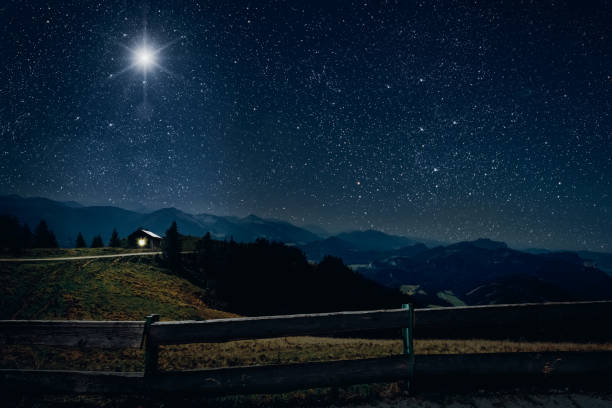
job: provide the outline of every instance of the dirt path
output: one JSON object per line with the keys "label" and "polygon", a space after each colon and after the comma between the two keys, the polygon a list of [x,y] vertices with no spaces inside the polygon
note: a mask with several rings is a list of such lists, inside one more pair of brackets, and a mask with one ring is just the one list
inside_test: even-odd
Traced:
{"label": "dirt path", "polygon": [[88,259],[109,258],[121,257],[140,256],[148,256],[162,254],[159,250],[158,252],[149,252],[127,253],[118,254],[96,255],[84,256],[62,257],[31,258],[0,258],[0,262],[22,262],[45,261],[55,261],[78,260]]}

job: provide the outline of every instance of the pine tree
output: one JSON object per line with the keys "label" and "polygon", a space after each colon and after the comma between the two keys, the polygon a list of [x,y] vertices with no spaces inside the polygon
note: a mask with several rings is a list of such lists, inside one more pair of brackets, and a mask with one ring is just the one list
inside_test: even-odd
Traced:
{"label": "pine tree", "polygon": [[101,235],[95,235],[92,241],[91,248],[99,248],[104,246],[103,241]]}
{"label": "pine tree", "polygon": [[121,245],[121,241],[118,235],[116,228],[114,228],[110,239],[109,242],[109,247],[120,247]]}
{"label": "pine tree", "polygon": [[31,244],[31,233],[26,223],[22,226],[17,218],[13,216],[4,215],[0,215],[0,249],[9,249],[13,254],[21,253],[25,248],[29,248]]}
{"label": "pine tree", "polygon": [[203,238],[197,243],[197,260],[200,265],[200,269],[205,286],[205,287],[209,287],[209,281],[212,277],[211,272],[213,268],[213,257],[214,253],[213,246],[213,241],[210,232],[207,232]]}
{"label": "pine tree", "polygon": [[45,220],[41,220],[35,231],[34,236],[34,242],[33,247],[38,248],[57,248],[58,244],[54,234],[49,229]]}
{"label": "pine tree", "polygon": [[168,266],[171,270],[176,271],[181,270],[181,257],[180,259],[181,246],[180,237],[178,231],[177,225],[174,220],[172,224],[166,232],[162,247],[162,255]]}
{"label": "pine tree", "polygon": [[59,246],[53,231],[49,231],[48,239],[49,239],[48,243],[48,247],[51,248],[58,248]]}
{"label": "pine tree", "polygon": [[21,234],[21,244],[22,248],[26,249],[27,248],[31,248],[33,243],[33,236],[31,231],[28,225],[24,223]]}
{"label": "pine tree", "polygon": [[75,247],[78,248],[86,248],[87,246],[83,236],[81,232],[79,232],[77,238],[76,237]]}

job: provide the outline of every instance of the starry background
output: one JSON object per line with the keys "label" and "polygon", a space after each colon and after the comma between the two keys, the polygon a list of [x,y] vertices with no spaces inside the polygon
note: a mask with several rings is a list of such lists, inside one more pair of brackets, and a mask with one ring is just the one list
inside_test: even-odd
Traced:
{"label": "starry background", "polygon": [[[612,2],[516,1],[499,2],[480,1],[368,2],[206,2],[56,1],[8,1],[0,5],[0,192],[131,208],[177,207],[188,212],[273,217],[300,225],[315,224],[332,231],[373,228],[391,233],[450,241],[488,237],[527,247],[612,250],[612,139]],[[146,28],[149,45],[164,48],[158,55],[159,68],[151,68],[143,85],[143,70],[127,69],[134,58],[129,50],[141,42]]]}

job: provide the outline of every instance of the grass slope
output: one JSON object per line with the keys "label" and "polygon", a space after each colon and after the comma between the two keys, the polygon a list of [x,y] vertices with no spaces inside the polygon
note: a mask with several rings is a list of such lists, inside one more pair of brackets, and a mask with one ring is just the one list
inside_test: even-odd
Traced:
{"label": "grass slope", "polygon": [[[205,291],[157,266],[153,257],[125,258],[54,262],[0,263],[0,319],[61,319],[140,320],[149,313],[159,313],[165,320],[186,319],[206,319],[233,316],[228,313],[212,309],[205,304]],[[292,363],[377,357],[402,353],[402,340],[382,340],[347,338],[290,337],[286,338],[238,341],[222,343],[163,346],[160,353],[160,369],[177,370],[262,364]],[[148,402],[150,406],[265,407],[273,406],[294,407],[364,404],[369,402],[394,401],[406,395],[402,383],[389,383],[305,390],[275,395],[236,396],[220,398],[191,397],[185,400]],[[142,371],[144,367],[143,349],[105,350],[38,346],[6,345],[0,349],[0,368],[15,368],[132,371]],[[471,340],[417,340],[415,344],[416,354],[467,353],[562,350],[612,350],[612,344],[543,343]],[[94,407],[119,406],[133,407],[143,404],[144,396],[120,396],[111,398],[100,396],[26,396],[20,396],[15,405]]]}
{"label": "grass slope", "polygon": [[77,261],[10,263],[0,263],[0,319],[73,319],[96,320],[143,320],[145,316],[151,313],[157,313],[165,320],[206,319],[228,317],[233,315],[210,308],[203,301],[206,295],[205,291],[181,278],[167,274],[165,270],[157,266],[152,256],[124,258],[96,259]]}

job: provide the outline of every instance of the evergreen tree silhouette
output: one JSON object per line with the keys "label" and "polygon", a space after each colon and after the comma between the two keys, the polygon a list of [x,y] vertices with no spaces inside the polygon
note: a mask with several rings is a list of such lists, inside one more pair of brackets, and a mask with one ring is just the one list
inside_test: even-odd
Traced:
{"label": "evergreen tree silhouette", "polygon": [[45,220],[41,220],[35,231],[34,236],[33,243],[33,247],[38,248],[57,248],[58,244],[54,234],[49,229]]}
{"label": "evergreen tree silhouette", "polygon": [[49,230],[49,248],[58,248],[59,246],[54,233],[52,232],[54,231]]}
{"label": "evergreen tree silhouette", "polygon": [[87,245],[81,232],[79,232],[76,239],[75,244],[75,248],[86,248],[87,246]]}
{"label": "evergreen tree silhouette", "polygon": [[121,245],[121,241],[118,235],[116,228],[114,228],[110,239],[109,242],[109,247],[120,247]]}
{"label": "evergreen tree silhouette", "polygon": [[103,241],[101,235],[96,235],[93,239],[92,241],[91,248],[99,248],[104,246]]}
{"label": "evergreen tree silhouette", "polygon": [[21,225],[18,219],[14,216],[0,215],[0,249],[8,249],[12,253],[18,254],[23,251],[23,249],[31,247],[31,242],[32,238],[31,233],[27,224]]}
{"label": "evergreen tree silhouette", "polygon": [[21,248],[25,249],[27,248],[31,248],[33,244],[33,235],[28,225],[24,223],[21,233]]}
{"label": "evergreen tree silhouette", "polygon": [[181,243],[176,222],[174,220],[173,222],[166,232],[165,237],[162,243],[162,257],[170,269],[175,272],[179,271],[181,268]]}

